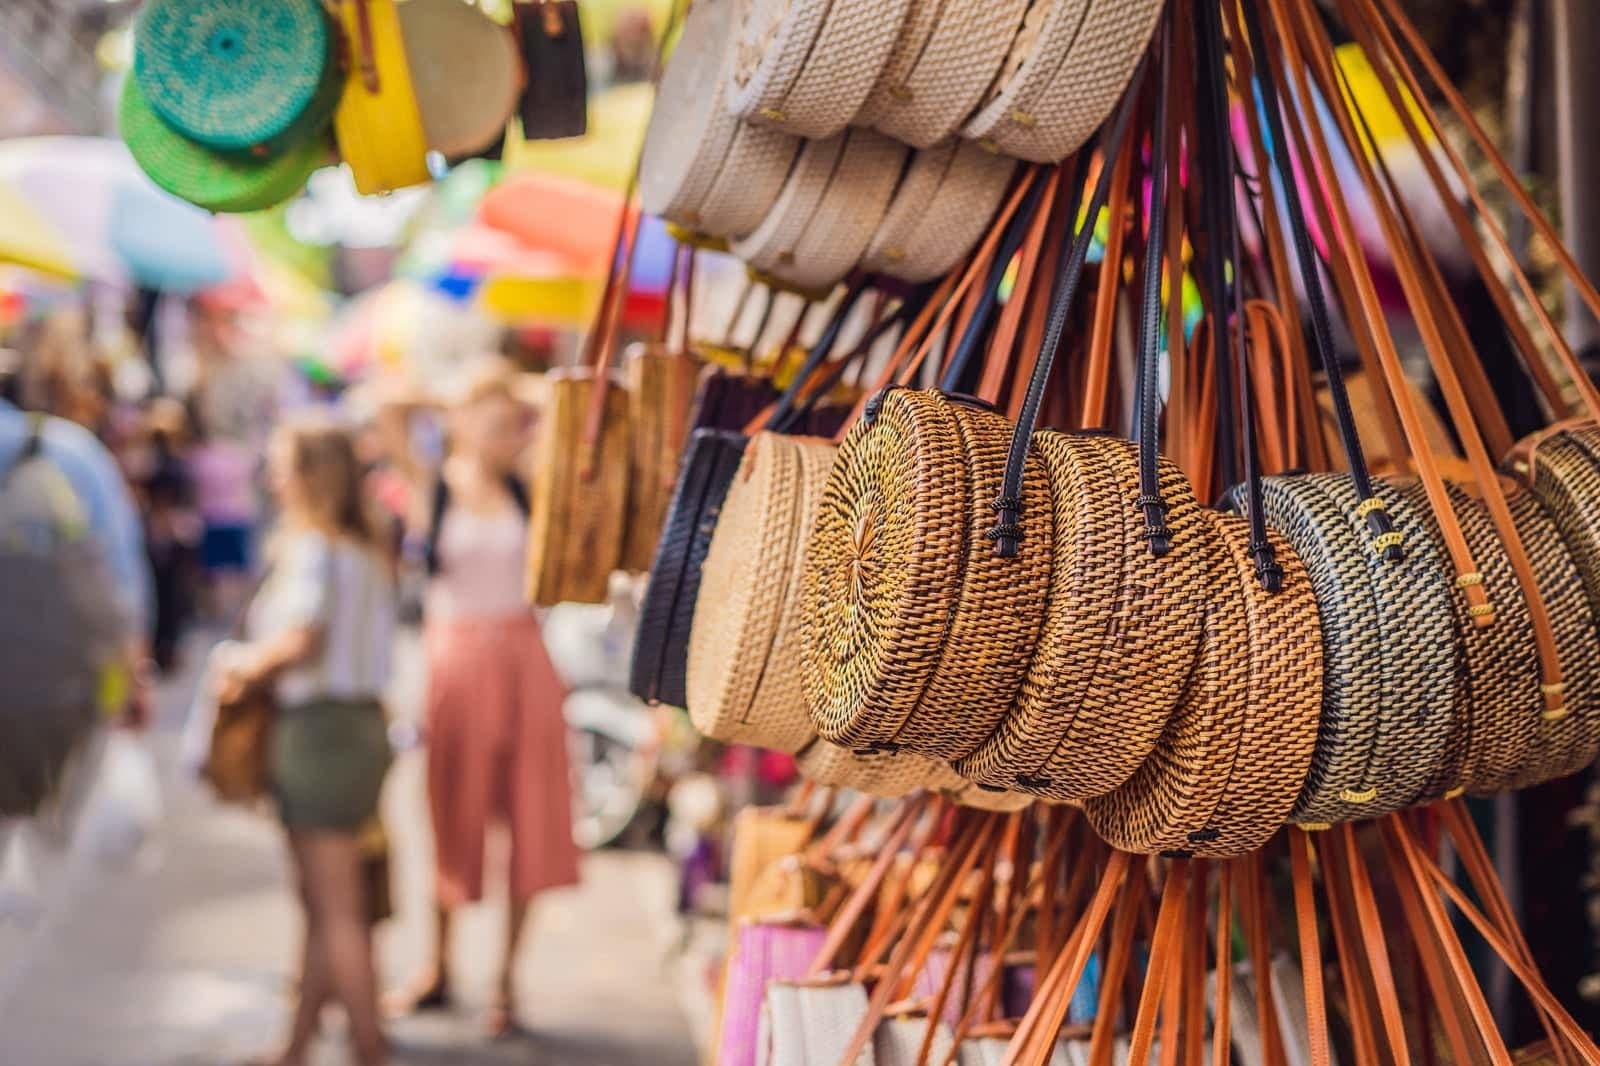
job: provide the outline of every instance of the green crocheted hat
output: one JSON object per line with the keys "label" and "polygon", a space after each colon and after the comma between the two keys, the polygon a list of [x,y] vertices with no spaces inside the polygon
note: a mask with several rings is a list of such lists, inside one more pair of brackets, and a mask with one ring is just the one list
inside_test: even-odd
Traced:
{"label": "green crocheted hat", "polygon": [[264,209],[291,198],[301,190],[311,173],[330,159],[325,138],[311,138],[273,158],[259,159],[217,152],[184,137],[161,120],[142,91],[137,77],[125,78],[117,113],[121,134],[138,164],[155,183],[180,198],[215,212],[240,213]]}
{"label": "green crocheted hat", "polygon": [[149,105],[162,120],[189,139],[214,150],[268,156],[287,151],[323,131],[330,119],[342,85],[336,47],[337,35],[319,0],[148,0],[136,24],[134,74]]}

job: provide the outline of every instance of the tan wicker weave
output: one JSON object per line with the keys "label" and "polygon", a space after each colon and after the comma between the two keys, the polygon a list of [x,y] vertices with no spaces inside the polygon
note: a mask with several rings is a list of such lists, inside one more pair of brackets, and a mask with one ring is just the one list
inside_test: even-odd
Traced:
{"label": "tan wicker weave", "polygon": [[[852,429],[841,447],[806,556],[803,584],[802,660],[807,702],[822,737],[854,748],[901,747],[946,761],[969,754],[1007,713],[1018,689],[1044,612],[1052,549],[1049,522],[1041,519],[1015,559],[999,559],[985,533],[991,528],[1011,430],[1003,416],[947,399],[935,391],[892,390],[878,399],[870,416]],[[1044,470],[1036,455],[1031,455],[1025,472],[1030,494],[1043,491]]]}
{"label": "tan wicker weave", "polygon": [[979,141],[999,151],[998,137],[1012,126],[1023,128],[1039,119],[1033,109],[1037,100],[1057,78],[1071,77],[1071,72],[1063,70],[1062,63],[1083,27],[1093,0],[1036,0],[1027,13],[997,82],[983,106],[971,116],[963,128],[962,136]]}
{"label": "tan wicker weave", "polygon": [[643,146],[640,167],[639,194],[644,209],[697,232],[720,237],[742,236],[759,223],[776,199],[800,142],[781,132],[750,127],[728,112],[722,97],[733,59],[732,36],[737,0],[698,0],[688,12],[680,38],[662,73]]}
{"label": "tan wicker weave", "polygon": [[1017,167],[1014,161],[982,151],[968,142],[952,140],[915,154],[867,251],[861,268],[913,282],[929,281],[950,271],[982,238],[1003,198]]}
{"label": "tan wicker weave", "polygon": [[985,94],[995,82],[1029,7],[1029,0],[943,0],[930,32],[912,68],[896,81],[878,83],[883,95],[858,120],[916,147],[927,148],[956,134],[983,101]]}
{"label": "tan wicker weave", "polygon": [[943,764],[911,753],[877,753],[861,754],[819,739],[798,755],[797,766],[802,776],[816,784],[849,789],[886,798],[898,798],[920,789],[961,791],[965,784]]}
{"label": "tan wicker weave", "polygon": [[601,434],[593,450],[592,474],[586,481],[581,472],[582,433],[594,375],[587,369],[563,369],[547,374],[547,397],[531,474],[526,589],[530,601],[546,607],[564,602],[603,603],[608,599],[610,575],[621,563],[628,494],[630,458],[628,396],[620,386],[607,388]]}
{"label": "tan wicker weave", "polygon": [[675,487],[699,370],[693,358],[658,345],[632,347],[624,356],[630,414],[630,471],[627,521],[620,569],[632,572],[648,572]]}
{"label": "tan wicker weave", "polygon": [[769,212],[754,229],[730,246],[733,253],[756,269],[769,272],[793,261],[799,243],[827,191],[847,142],[847,135],[843,134],[829,139],[809,141],[805,143]]}
{"label": "tan wicker weave", "polygon": [[1037,162],[1058,162],[1077,150],[1107,118],[1129,83],[1165,5],[1163,0],[1094,0],[1079,31],[1061,58],[1056,74],[1033,91],[1017,95],[1010,112],[985,135],[1001,152]]}
{"label": "tan wicker weave", "polygon": [[687,689],[690,718],[702,733],[722,741],[757,745],[795,754],[815,737],[800,688],[798,643],[794,638],[797,611],[792,588],[834,449],[829,442],[762,432],[751,440],[724,503],[704,565],[689,643]]}

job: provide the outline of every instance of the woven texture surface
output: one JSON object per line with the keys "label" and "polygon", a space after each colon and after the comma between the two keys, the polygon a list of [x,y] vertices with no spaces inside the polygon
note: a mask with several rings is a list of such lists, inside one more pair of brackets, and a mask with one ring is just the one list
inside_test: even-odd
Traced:
{"label": "woven texture surface", "polygon": [[1080,30],[1063,56],[1054,76],[1018,97],[1004,121],[998,122],[987,135],[1002,152],[1036,162],[1056,162],[1075,152],[1107,117],[1126,88],[1146,48],[1164,5],[1162,0],[1094,0]]}
{"label": "woven texture surface", "polygon": [[698,224],[699,210],[726,157],[741,122],[723,107],[722,87],[726,77],[736,0],[701,0],[689,8],[681,34],[662,71],[641,152],[639,194],[644,210],[692,228]]}
{"label": "woven texture surface", "polygon": [[501,139],[518,103],[522,87],[522,70],[515,37],[478,8],[456,0],[407,0],[398,7],[415,92],[429,148],[451,158],[471,156]]}
{"label": "woven texture surface", "polygon": [[963,130],[963,136],[998,146],[1000,140],[1012,127],[1023,128],[1055,117],[1035,113],[1036,101],[1058,77],[1071,77],[1072,71],[1063,71],[1063,62],[1082,28],[1092,0],[1037,0],[1026,16],[1022,30],[1014,42],[1001,79],[993,88],[989,99],[969,120]]}
{"label": "woven texture surface", "polygon": [[1199,654],[1181,699],[1148,757],[1127,782],[1109,794],[1084,801],[1084,812],[1100,836],[1117,848],[1137,853],[1189,850],[1191,834],[1205,829],[1228,785],[1246,717],[1255,698],[1270,699],[1269,693],[1253,690],[1251,637],[1244,579],[1235,563],[1238,555],[1248,560],[1248,526],[1240,519],[1201,509],[1199,589],[1205,596],[1203,629]]}
{"label": "woven texture surface", "polygon": [[631,572],[649,571],[675,489],[698,368],[693,358],[656,346],[635,346],[625,357],[630,414],[630,454],[629,503],[621,569]]}
{"label": "woven texture surface", "polygon": [[[1481,629],[1471,616],[1464,590],[1452,588],[1462,711],[1454,717],[1453,734],[1436,776],[1417,799],[1428,803],[1460,789],[1474,792],[1499,790],[1527,759],[1540,731],[1544,702],[1540,690],[1540,670],[1529,608],[1504,545],[1484,504],[1452,484],[1450,494],[1453,510],[1483,578],[1483,588],[1495,610],[1494,624]],[[1406,479],[1396,482],[1428,524],[1431,536],[1441,537],[1421,481]]]}
{"label": "woven texture surface", "polygon": [[786,134],[741,123],[719,169],[697,212],[685,216],[685,221],[699,231],[712,236],[734,239],[750,234],[772,210],[788,179],[797,156],[805,142]]}
{"label": "woven texture surface", "polygon": [[908,150],[899,143],[866,129],[852,129],[845,134],[846,142],[826,190],[790,252],[783,254],[769,272],[779,279],[806,291],[827,291],[861,262],[889,207],[905,166]]}
{"label": "woven texture surface", "polygon": [[915,64],[899,83],[887,87],[881,110],[869,121],[880,131],[919,148],[927,148],[957,133],[995,82],[1029,7],[1028,0],[943,0],[937,20]]}
{"label": "woven texture surface", "polygon": [[730,66],[725,94],[726,104],[731,113],[746,120],[764,111],[777,111],[806,63],[827,16],[833,0],[739,0],[740,7],[734,35],[735,58]]}
{"label": "woven texture surface", "polygon": [[1220,543],[1244,592],[1248,635],[1249,679],[1243,726],[1225,785],[1207,824],[1188,838],[1186,849],[1205,857],[1230,857],[1245,854],[1265,844],[1287,819],[1304,785],[1317,740],[1323,689],[1323,661],[1319,611],[1306,569],[1285,539],[1269,529],[1268,536],[1284,578],[1280,592],[1269,593],[1256,581],[1247,525],[1240,520],[1223,520],[1217,525]]}
{"label": "woven texture surface", "polygon": [[796,249],[828,189],[847,142],[847,135],[841,134],[831,139],[805,141],[770,211],[748,235],[734,242],[731,249],[735,255],[757,269],[771,273],[793,261]]}
{"label": "woven texture surface", "polygon": [[950,271],[982,238],[1002,201],[1016,168],[1014,161],[988,153],[966,142],[948,141],[916,155],[865,255],[862,268],[913,282],[929,281]]}
{"label": "woven texture surface", "polygon": [[801,775],[817,784],[849,789],[886,798],[898,798],[918,789],[959,790],[964,785],[955,774],[938,762],[910,753],[881,753],[859,754],[849,749],[819,739],[798,756],[797,765]]}
{"label": "woven texture surface", "polygon": [[337,100],[340,81],[333,29],[319,0],[281,0],[267,5],[254,0],[154,0],[144,5],[135,27],[134,76],[155,113],[177,132],[201,145],[224,152],[270,148],[272,154],[324,129]]}
{"label": "woven texture surface", "polygon": [[830,137],[854,121],[893,54],[910,10],[912,0],[832,0],[806,61],[776,109],[763,109],[747,117],[804,138]]}
{"label": "woven texture surface", "polygon": [[876,80],[853,120],[855,125],[874,128],[886,111],[892,108],[904,90],[904,84],[916,66],[941,18],[949,0],[911,0],[906,9],[899,32],[888,56],[880,68]]}
{"label": "woven texture surface", "polygon": [[540,607],[566,602],[599,604],[608,600],[610,575],[620,565],[628,492],[629,452],[628,397],[619,384],[607,389],[600,438],[595,444],[592,472],[585,480],[577,457],[586,449],[581,440],[590,391],[596,384],[587,370],[561,370],[548,373],[547,401],[535,450],[536,464],[531,476],[526,588],[529,600]]}
{"label": "woven texture surface", "polygon": [[266,161],[215,152],[179,135],[151,110],[135,78],[124,79],[118,107],[118,131],[142,170],[158,185],[174,195],[206,209],[219,212],[243,212],[267,209],[291,198],[300,192],[312,172],[327,161],[329,153],[325,142],[316,138]]}
{"label": "woven texture surface", "polygon": [[1456,695],[1456,652],[1449,588],[1454,575],[1416,510],[1396,490],[1377,481],[1374,487],[1404,541],[1405,561],[1385,562],[1371,547],[1364,521],[1356,516],[1357,494],[1346,475],[1317,474],[1265,479],[1264,502],[1268,524],[1283,534],[1308,568],[1322,622],[1325,677],[1322,715],[1312,767],[1291,819],[1300,823],[1329,823],[1369,817],[1409,805],[1435,774],[1450,742]]}

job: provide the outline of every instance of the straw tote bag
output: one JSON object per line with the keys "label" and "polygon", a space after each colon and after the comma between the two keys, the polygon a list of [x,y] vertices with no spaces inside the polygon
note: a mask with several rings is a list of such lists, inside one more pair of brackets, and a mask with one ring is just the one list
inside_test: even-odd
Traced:
{"label": "straw tote bag", "polygon": [[763,1006],[767,986],[775,981],[793,981],[804,977],[813,959],[822,948],[826,934],[819,926],[788,923],[746,921],[739,924],[725,979],[717,1060],[718,1066],[755,1066]]}
{"label": "straw tote bag", "polygon": [[697,233],[726,238],[741,237],[754,230],[776,202],[801,142],[789,134],[750,125],[728,112],[723,99],[732,59],[735,11],[742,0],[697,0],[688,11],[679,41],[665,65],[645,136],[639,193],[644,209]]}
{"label": "straw tote bag", "polygon": [[339,97],[341,84],[337,33],[319,0],[284,0],[267,8],[247,0],[159,0],[143,6],[134,28],[135,50],[132,76],[154,113],[178,134],[207,149],[265,160],[285,153],[324,133]]}
{"label": "straw tote bag", "polygon": [[808,139],[832,138],[855,120],[895,48],[913,3],[907,0],[747,0],[736,28],[735,58],[724,94],[732,115]]}
{"label": "straw tote bag", "polygon": [[906,29],[855,121],[923,150],[954,136],[979,105],[995,80],[1020,29],[1032,0],[914,0]]}
{"label": "straw tote bag", "polygon": [[339,11],[345,38],[355,53],[333,122],[340,153],[350,168],[358,191],[368,196],[430,181],[426,160],[428,146],[395,0],[341,0]]}
{"label": "straw tote bag", "polygon": [[751,233],[731,245],[731,251],[757,270],[803,292],[826,293],[859,263],[884,218],[904,168],[907,148],[870,130],[852,129],[829,139],[809,142],[801,151],[783,189],[766,218]]}
{"label": "straw tote bag", "polygon": [[1015,161],[988,153],[967,142],[950,140],[914,154],[860,262],[861,269],[911,282],[930,281],[952,270],[978,243],[1001,203],[1017,169]]}
{"label": "straw tote bag", "polygon": [[451,160],[468,158],[498,142],[504,135],[522,90],[523,72],[512,32],[489,18],[479,7],[456,0],[406,0],[398,9],[408,60],[428,147]]}

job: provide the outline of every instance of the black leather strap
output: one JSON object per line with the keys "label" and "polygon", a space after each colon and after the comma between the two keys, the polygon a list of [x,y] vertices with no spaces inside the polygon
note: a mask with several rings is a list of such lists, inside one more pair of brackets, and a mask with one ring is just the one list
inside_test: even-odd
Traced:
{"label": "black leather strap", "polygon": [[[806,360],[779,400],[766,427],[770,430],[782,433],[804,413],[800,400],[816,369],[830,356],[851,314],[869,286],[868,279],[858,278],[852,282],[845,295],[840,301],[818,340],[809,351]],[[823,390],[813,390],[811,395],[813,399]]]}
{"label": "black leather strap", "polygon": [[1167,126],[1170,110],[1172,34],[1168,28],[1162,32],[1158,92],[1151,147],[1151,196],[1146,228],[1148,233],[1144,270],[1144,284],[1138,339],[1138,404],[1135,420],[1139,459],[1140,494],[1137,503],[1144,515],[1146,539],[1153,555],[1161,556],[1171,550],[1170,531],[1166,525],[1166,505],[1159,492],[1159,361],[1161,346],[1161,283],[1165,252],[1165,215],[1170,191]]}
{"label": "black leather strap", "polygon": [[[994,504],[998,520],[989,535],[1000,558],[1015,558],[1022,531],[1022,478],[1027,453],[1040,413],[1044,392],[1059,348],[1094,233],[1094,222],[1107,202],[1114,163],[1123,147],[1149,61],[1147,56],[1142,59],[1108,131],[1101,136],[1102,167],[1088,206],[1085,223],[1073,238],[1058,275],[1043,338],[1011,442],[1000,497]],[[1091,151],[1080,151],[1078,171],[1071,186],[1080,196]],[[1066,216],[1069,234],[1079,218],[1076,202]]]}
{"label": "black leather strap", "polygon": [[[1333,338],[1333,332],[1314,247],[1299,198],[1294,194],[1295,180],[1275,78],[1265,72],[1267,65],[1279,59],[1265,35],[1255,0],[1242,0],[1241,5],[1251,50],[1257,69],[1255,81],[1267,123],[1273,167],[1286,191],[1284,198],[1299,271],[1311,314],[1314,340],[1331,394],[1337,426],[1355,485],[1363,501],[1374,498],[1370,474],[1365,460]],[[1374,508],[1365,517],[1374,539],[1392,533],[1392,524],[1386,511]],[[1385,547],[1383,557],[1389,561],[1399,561],[1405,556],[1401,545]]]}

